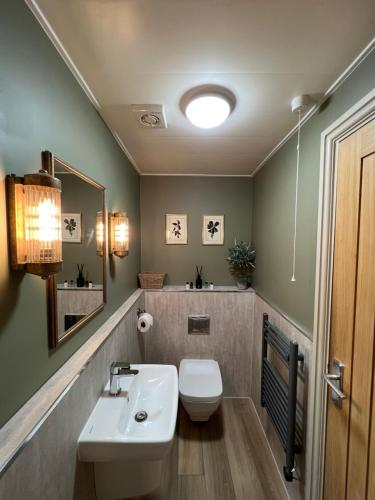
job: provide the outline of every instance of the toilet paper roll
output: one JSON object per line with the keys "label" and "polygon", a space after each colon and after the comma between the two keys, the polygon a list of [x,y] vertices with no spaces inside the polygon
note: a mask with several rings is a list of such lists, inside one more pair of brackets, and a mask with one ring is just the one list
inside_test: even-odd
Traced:
{"label": "toilet paper roll", "polygon": [[138,331],[144,333],[144,332],[148,332],[153,325],[153,318],[151,314],[147,313],[142,313],[139,317],[137,327],[138,327]]}

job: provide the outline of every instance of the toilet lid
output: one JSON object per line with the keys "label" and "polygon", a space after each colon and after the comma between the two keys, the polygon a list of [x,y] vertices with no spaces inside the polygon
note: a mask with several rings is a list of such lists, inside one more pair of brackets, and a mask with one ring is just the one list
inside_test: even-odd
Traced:
{"label": "toilet lid", "polygon": [[221,396],[223,391],[220,369],[218,364],[215,360],[187,359],[183,359],[180,364],[179,371],[179,390],[182,395],[189,398],[216,398]]}

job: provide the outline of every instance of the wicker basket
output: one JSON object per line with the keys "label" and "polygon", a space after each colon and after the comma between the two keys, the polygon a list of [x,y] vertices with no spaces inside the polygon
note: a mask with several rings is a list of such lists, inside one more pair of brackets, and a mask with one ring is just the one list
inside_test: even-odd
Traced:
{"label": "wicker basket", "polygon": [[145,272],[138,274],[139,280],[140,280],[140,284],[142,289],[159,289],[163,288],[163,284],[165,273]]}

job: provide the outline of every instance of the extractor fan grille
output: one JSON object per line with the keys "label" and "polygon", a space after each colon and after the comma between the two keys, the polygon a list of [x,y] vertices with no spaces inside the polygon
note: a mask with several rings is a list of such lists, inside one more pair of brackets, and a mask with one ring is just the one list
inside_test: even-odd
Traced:
{"label": "extractor fan grille", "polygon": [[163,105],[157,104],[133,104],[131,107],[134,114],[135,114],[139,127],[144,128],[167,128],[167,124]]}

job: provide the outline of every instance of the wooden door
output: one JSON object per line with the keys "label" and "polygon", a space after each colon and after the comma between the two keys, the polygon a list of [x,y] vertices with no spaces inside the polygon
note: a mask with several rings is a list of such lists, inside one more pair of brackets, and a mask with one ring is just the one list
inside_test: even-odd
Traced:
{"label": "wooden door", "polygon": [[339,144],[338,159],[336,210],[330,347],[328,372],[332,372],[332,365],[334,358],[343,364],[342,391],[346,397],[339,408],[332,401],[332,389],[328,387],[324,488],[324,500],[375,500],[375,362],[374,347],[375,275],[375,119]]}

